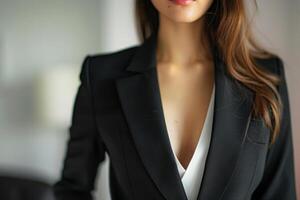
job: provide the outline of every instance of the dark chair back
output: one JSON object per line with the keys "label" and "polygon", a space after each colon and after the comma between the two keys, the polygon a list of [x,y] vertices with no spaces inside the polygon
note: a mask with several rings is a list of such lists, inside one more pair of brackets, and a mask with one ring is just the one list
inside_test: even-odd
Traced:
{"label": "dark chair back", "polygon": [[28,179],[24,178],[9,176],[0,176],[0,199],[3,200],[54,200],[54,198],[51,187],[50,185],[41,181]]}

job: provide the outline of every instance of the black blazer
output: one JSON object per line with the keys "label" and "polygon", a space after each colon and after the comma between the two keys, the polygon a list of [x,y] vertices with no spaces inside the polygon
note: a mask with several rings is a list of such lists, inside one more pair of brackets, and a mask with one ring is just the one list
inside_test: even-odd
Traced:
{"label": "black blazer", "polygon": [[[99,163],[105,160],[107,151],[110,160],[109,171],[110,191],[112,200],[187,200],[171,148],[163,113],[158,84],[155,55],[156,45],[156,36],[151,36],[144,43],[113,52],[87,56],[84,61],[80,75],[81,84],[78,89],[73,112],[72,123],[69,128],[70,134],[61,178],[54,186],[54,191],[58,200],[87,200],[92,199],[92,193]],[[279,75],[283,80],[278,88],[282,98],[284,106],[283,119],[280,134],[275,144],[268,149],[268,144],[270,137],[270,132],[260,119],[253,118],[251,112],[254,94],[247,88],[231,79],[225,70],[225,65],[216,53],[215,58],[215,80],[216,90],[213,129],[211,142],[201,187],[197,200],[296,200],[294,170],[293,147],[288,96],[283,65],[280,57],[256,60],[268,70]]]}

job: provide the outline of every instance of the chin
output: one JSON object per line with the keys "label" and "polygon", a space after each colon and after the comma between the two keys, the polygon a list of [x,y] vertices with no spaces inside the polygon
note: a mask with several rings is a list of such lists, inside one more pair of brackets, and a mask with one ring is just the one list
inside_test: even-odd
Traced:
{"label": "chin", "polygon": [[174,22],[183,23],[191,23],[196,21],[200,19],[203,16],[195,16],[183,13],[171,13],[167,16],[166,16],[168,19]]}
{"label": "chin", "polygon": [[194,22],[202,18],[202,17],[205,13],[211,4],[213,0],[195,0],[190,3],[186,5],[180,5],[176,4],[173,0],[152,0],[152,3],[162,16],[166,17],[170,20],[175,22],[179,22],[188,23]]}

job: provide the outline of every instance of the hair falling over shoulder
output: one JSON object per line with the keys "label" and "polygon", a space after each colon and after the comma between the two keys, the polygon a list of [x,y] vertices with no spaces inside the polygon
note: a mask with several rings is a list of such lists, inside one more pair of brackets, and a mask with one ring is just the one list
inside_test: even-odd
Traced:
{"label": "hair falling over shoulder", "polygon": [[[282,104],[277,88],[280,81],[278,76],[258,66],[256,59],[261,58],[267,58],[277,56],[259,46],[251,32],[251,28],[247,14],[244,0],[236,0],[230,1],[214,0],[210,8],[204,16],[206,35],[211,45],[217,47],[218,54],[221,55],[227,67],[227,71],[234,80],[238,81],[254,92],[255,96],[253,107],[253,112],[255,117],[260,117],[266,125],[271,131],[271,144],[273,144],[280,131],[280,127]],[[136,18],[139,30],[140,36],[144,41],[152,32],[156,32],[159,26],[158,11],[155,9],[150,0],[136,0]],[[257,8],[256,0],[253,1]]]}

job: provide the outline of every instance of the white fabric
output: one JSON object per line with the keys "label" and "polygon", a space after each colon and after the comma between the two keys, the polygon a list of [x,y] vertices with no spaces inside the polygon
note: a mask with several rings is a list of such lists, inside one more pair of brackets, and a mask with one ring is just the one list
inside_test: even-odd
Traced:
{"label": "white fabric", "polygon": [[213,120],[214,107],[215,91],[215,86],[214,86],[205,120],[201,134],[191,160],[186,170],[184,168],[179,161],[174,151],[173,152],[176,160],[178,171],[180,175],[188,200],[196,200],[201,185],[205,164],[206,159],[210,143],[211,137],[212,128]]}

